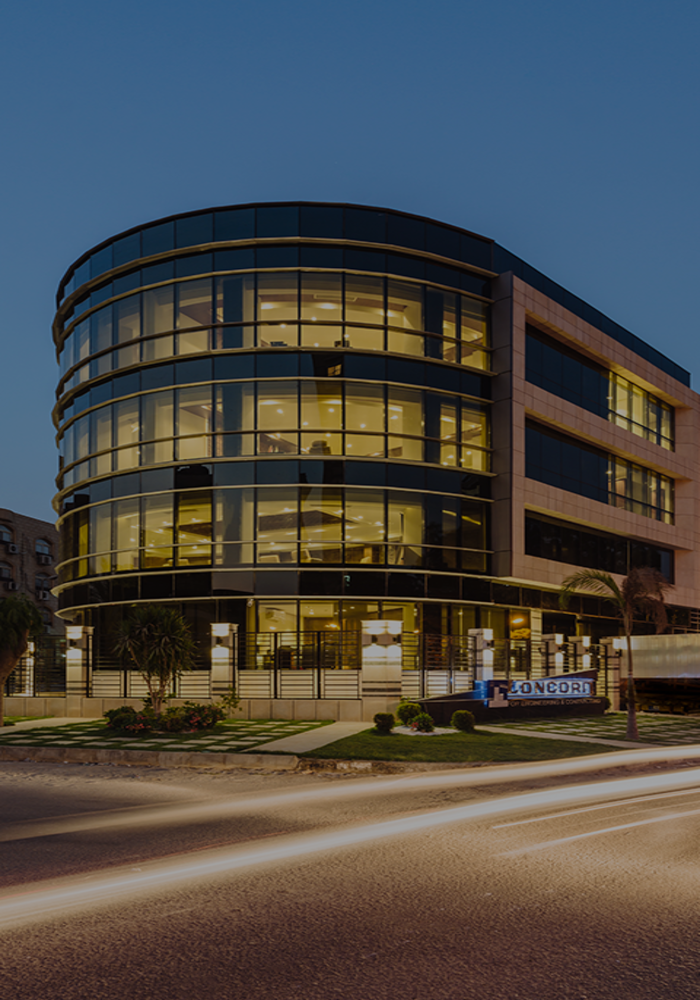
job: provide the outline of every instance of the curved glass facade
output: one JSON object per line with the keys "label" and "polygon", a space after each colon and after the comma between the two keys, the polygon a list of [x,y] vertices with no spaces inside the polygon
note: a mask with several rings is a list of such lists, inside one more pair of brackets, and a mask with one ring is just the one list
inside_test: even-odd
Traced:
{"label": "curved glass facade", "polygon": [[342,206],[286,205],[229,208],[164,220],[108,241],[76,263],[61,284],[54,332],[61,372],[55,416],[61,458],[56,502],[61,542],[58,591],[62,615],[88,625],[110,623],[132,601],[176,599],[194,620],[227,620],[251,631],[357,628],[358,617],[402,617],[406,628],[435,630],[463,632],[477,621],[472,599],[487,600],[491,466],[489,308],[491,241],[405,214]]}

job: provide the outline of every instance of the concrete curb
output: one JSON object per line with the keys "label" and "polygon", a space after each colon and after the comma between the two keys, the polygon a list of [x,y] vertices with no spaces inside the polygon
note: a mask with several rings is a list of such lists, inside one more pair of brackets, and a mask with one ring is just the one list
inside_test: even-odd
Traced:
{"label": "concrete curb", "polygon": [[20,746],[0,746],[0,761],[20,761],[68,763],[103,763],[119,765],[127,765],[197,767],[213,767],[237,769],[250,768],[272,770],[294,770],[300,761],[296,756],[280,754],[176,752],[121,749],[114,749]]}

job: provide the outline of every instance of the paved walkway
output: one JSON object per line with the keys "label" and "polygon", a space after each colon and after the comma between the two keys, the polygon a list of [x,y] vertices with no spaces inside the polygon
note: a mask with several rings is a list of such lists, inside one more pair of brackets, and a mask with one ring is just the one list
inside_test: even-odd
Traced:
{"label": "paved walkway", "polygon": [[95,722],[101,721],[102,717],[88,717],[84,718],[80,717],[49,717],[49,718],[30,720],[19,722],[13,725],[0,727],[0,734],[8,734],[15,733],[22,730],[50,727],[54,727],[80,723]]}
{"label": "paved walkway", "polygon": [[294,754],[307,752],[327,745],[343,738],[354,735],[371,727],[371,722],[335,722],[330,725],[279,739],[257,746],[255,751],[270,750]]}

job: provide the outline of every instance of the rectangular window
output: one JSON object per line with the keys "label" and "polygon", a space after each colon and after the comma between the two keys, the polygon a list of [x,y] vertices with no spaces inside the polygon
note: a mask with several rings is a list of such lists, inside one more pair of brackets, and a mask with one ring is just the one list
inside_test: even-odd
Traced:
{"label": "rectangular window", "polygon": [[254,560],[254,547],[253,542],[255,535],[254,508],[254,491],[251,489],[215,490],[216,565],[227,567],[252,564]]}
{"label": "rectangular window", "polygon": [[114,316],[116,331],[116,343],[124,344],[139,337],[141,332],[140,325],[140,295],[137,294],[118,301],[114,305]]}
{"label": "rectangular window", "polygon": [[211,564],[212,522],[212,500],[210,491],[197,491],[189,493],[180,493],[177,498],[177,513],[176,536],[178,548],[177,566],[203,566]]}
{"label": "rectangular window", "polygon": [[347,489],[346,494],[345,543],[345,559],[346,563],[371,564],[384,564],[385,560],[386,525],[385,500],[384,492],[379,490],[357,490]]}
{"label": "rectangular window", "polygon": [[119,501],[114,504],[114,535],[116,551],[115,569],[117,572],[138,570],[139,534],[139,499],[129,499]]}
{"label": "rectangular window", "polygon": [[276,274],[259,274],[257,285],[257,316],[258,320],[270,323],[294,321],[298,320],[298,275],[294,273],[280,273]]}
{"label": "rectangular window", "polygon": [[384,291],[384,278],[348,274],[345,279],[345,319],[346,323],[369,324],[377,326],[383,326],[385,321]]}
{"label": "rectangular window", "polygon": [[120,449],[117,453],[117,469],[121,470],[138,468],[139,462],[139,451],[138,444],[140,435],[139,408],[139,399],[135,397],[114,404],[115,436],[115,446]]}
{"label": "rectangular window", "polygon": [[141,568],[146,569],[153,569],[173,566],[173,501],[171,496],[155,495],[142,498],[142,537]]}
{"label": "rectangular window", "polygon": [[210,278],[182,282],[177,285],[177,324],[178,329],[210,326],[212,322],[212,284]]}
{"label": "rectangular window", "polygon": [[112,505],[108,503],[90,508],[90,551],[93,553],[91,571],[96,574],[108,574],[111,570],[111,512]]}
{"label": "rectangular window", "polygon": [[423,500],[415,494],[390,491],[388,495],[388,528],[387,533],[388,551],[387,562],[393,565],[412,566],[420,566],[422,561],[423,523]]}
{"label": "rectangular window", "polygon": [[216,280],[216,323],[252,323],[255,319],[255,280],[254,275],[238,275],[221,277]]}
{"label": "rectangular window", "polygon": [[174,328],[174,288],[171,284],[143,292],[143,335],[148,336],[168,332]]}
{"label": "rectangular window", "polygon": [[148,465],[171,461],[173,457],[173,419],[174,411],[172,390],[145,394],[142,398],[142,441],[147,442],[142,445],[142,464]]}
{"label": "rectangular window", "polygon": [[91,326],[91,353],[95,353],[106,349],[112,346],[112,306],[110,305],[93,313],[90,320]]}
{"label": "rectangular window", "polygon": [[325,488],[306,488],[302,490],[300,527],[301,549],[300,558],[301,562],[322,563],[339,563],[341,559],[341,550],[343,515],[342,493],[338,490]]}
{"label": "rectangular window", "polygon": [[200,459],[211,455],[212,406],[211,385],[205,384],[177,390],[177,434],[179,439],[177,443],[178,459]]}
{"label": "rectangular window", "polygon": [[297,542],[299,531],[299,509],[298,492],[296,488],[260,488],[257,494],[257,549],[256,562],[268,564],[297,563]]}

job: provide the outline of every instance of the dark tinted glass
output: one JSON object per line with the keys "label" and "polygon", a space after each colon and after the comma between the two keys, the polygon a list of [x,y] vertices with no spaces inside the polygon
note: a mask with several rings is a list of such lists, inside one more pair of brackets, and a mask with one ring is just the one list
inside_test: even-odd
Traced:
{"label": "dark tinted glass", "polygon": [[174,479],[174,470],[170,468],[145,471],[141,473],[141,491],[144,493],[165,491],[173,489]]}
{"label": "dark tinted glass", "polygon": [[245,249],[217,251],[214,256],[214,267],[216,271],[221,271],[250,269],[255,267],[255,252],[253,248],[243,248]]}
{"label": "dark tinted glass", "polygon": [[302,206],[300,210],[300,235],[304,236],[315,237],[342,238],[343,234],[343,209],[335,207],[315,206]]}
{"label": "dark tinted glass", "polygon": [[345,479],[348,484],[355,485],[385,486],[386,467],[383,462],[371,463],[351,460],[345,463]]}
{"label": "dark tinted glass", "polygon": [[256,251],[256,261],[257,267],[263,268],[292,267],[298,265],[299,255],[298,247],[282,247],[258,247]]}
{"label": "dark tinted glass", "polygon": [[214,216],[214,237],[216,241],[230,241],[254,238],[255,234],[255,210],[251,208],[218,211]]}
{"label": "dark tinted glass", "polygon": [[230,462],[228,463],[219,463],[214,466],[214,485],[219,486],[230,486],[249,485],[255,482],[255,465],[251,462]]}
{"label": "dark tinted glass", "polygon": [[428,223],[426,226],[426,250],[437,255],[459,259],[460,247],[460,235],[458,231],[441,226]]}
{"label": "dark tinted glass", "polygon": [[269,571],[271,572],[256,572],[256,591],[259,594],[270,595],[295,595],[298,591],[298,574],[295,572],[291,572]]}
{"label": "dark tinted glass", "polygon": [[354,571],[349,573],[343,574],[344,592],[346,596],[358,597],[362,595],[369,596],[383,596],[385,592],[385,574],[378,572],[364,572]]}
{"label": "dark tinted glass", "polygon": [[366,242],[386,243],[386,215],[382,212],[363,209],[345,208],[345,239]]}
{"label": "dark tinted glass", "polygon": [[[130,577],[116,578],[111,581],[111,597],[113,601],[120,602],[128,602],[138,600],[138,577]],[[77,592],[82,588],[75,588]],[[76,601],[76,603],[82,603],[82,601]]]}
{"label": "dark tinted glass", "polygon": [[199,274],[210,273],[213,269],[213,255],[209,253],[207,254],[199,254],[181,258],[176,261],[176,277],[184,277]]}
{"label": "dark tinted glass", "polygon": [[388,254],[387,259],[386,268],[389,273],[404,276],[420,279],[425,277],[426,266],[424,261],[419,259],[406,256],[394,255]]}
{"label": "dark tinted glass", "polygon": [[299,232],[299,210],[297,206],[281,207],[266,207],[257,209],[257,234],[258,238],[282,236],[296,236]]}
{"label": "dark tinted glass", "polygon": [[425,276],[427,280],[440,284],[449,286],[460,287],[461,276],[462,272],[451,268],[427,262],[425,270]]}
{"label": "dark tinted glass", "polygon": [[112,383],[113,387],[113,398],[132,394],[139,391],[139,373],[132,373],[114,378]]}
{"label": "dark tinted glass", "polygon": [[342,593],[342,574],[339,572],[317,571],[302,571],[299,575],[299,593],[306,596],[311,595],[317,595],[322,596],[331,595],[336,595]]}
{"label": "dark tinted glass", "polygon": [[284,377],[297,375],[298,371],[298,355],[295,353],[279,352],[259,354],[256,361],[257,373],[258,377]]}
{"label": "dark tinted glass", "polygon": [[323,247],[301,247],[299,262],[302,267],[337,268],[343,268],[343,251],[341,248]]}
{"label": "dark tinted glass", "polygon": [[90,493],[91,502],[94,503],[110,499],[112,492],[112,480],[109,478],[91,484]]}
{"label": "dark tinted glass", "polygon": [[481,240],[466,234],[461,234],[460,239],[460,259],[467,263],[472,264],[485,270],[493,270],[491,249],[492,245],[490,241]]}
{"label": "dark tinted glass", "polygon": [[213,478],[212,466],[203,464],[199,465],[194,464],[187,466],[180,466],[174,470],[174,488],[186,490],[212,486]]}
{"label": "dark tinted glass", "polygon": [[172,574],[149,574],[143,576],[140,581],[141,589],[141,600],[155,600],[168,598],[172,596],[173,592],[173,579]]}
{"label": "dark tinted glass", "polygon": [[90,273],[93,278],[112,268],[113,252],[113,246],[110,245],[92,255],[90,259]]}
{"label": "dark tinted glass", "polygon": [[605,371],[599,366],[548,337],[532,326],[528,326],[526,334],[526,380],[601,417],[608,417],[609,380]]}
{"label": "dark tinted glass", "polygon": [[250,355],[220,356],[214,359],[214,373],[216,379],[240,379],[253,377],[254,373],[254,356]]}
{"label": "dark tinted glass", "polygon": [[141,256],[141,235],[139,231],[130,235],[124,237],[113,244],[113,266],[117,267],[137,259]]}
{"label": "dark tinted glass", "polygon": [[110,282],[93,291],[90,296],[90,306],[94,306],[97,305],[111,297],[113,293],[113,287],[111,282]]}
{"label": "dark tinted glass", "polygon": [[176,382],[179,384],[210,381],[212,377],[212,363],[210,358],[204,358],[187,361],[177,362],[175,366],[175,372]]}
{"label": "dark tinted glass", "polygon": [[451,576],[436,574],[431,574],[427,576],[427,596],[430,598],[435,598],[447,600],[458,600],[460,595],[459,578],[455,576]]}
{"label": "dark tinted glass", "polygon": [[344,256],[345,267],[351,270],[384,272],[386,269],[386,255],[382,253],[377,253],[369,251],[345,249]]}
{"label": "dark tinted glass", "polygon": [[406,361],[397,359],[389,359],[387,365],[387,379],[393,382],[406,383],[412,385],[420,385],[424,384],[425,370],[423,363],[419,362]]}
{"label": "dark tinted glass", "polygon": [[147,228],[142,231],[142,250],[143,256],[148,256],[168,251],[174,249],[174,245],[175,235],[173,222],[169,222]]}
{"label": "dark tinted glass", "polygon": [[138,269],[127,274],[114,279],[113,286],[114,295],[119,295],[139,287],[141,280],[141,273]]}
{"label": "dark tinted glass", "polygon": [[[391,487],[409,488],[421,490],[425,488],[425,470],[421,467],[417,465],[388,465],[386,471],[387,480],[387,485]],[[430,481],[433,474],[432,469],[428,475],[430,488],[434,488]]]}
{"label": "dark tinted glass", "polygon": [[174,277],[175,271],[175,266],[173,261],[166,261],[161,263],[142,268],[141,273],[141,283],[144,285],[154,284],[170,280]]}
{"label": "dark tinted glass", "polygon": [[174,368],[172,364],[166,364],[142,369],[141,374],[141,386],[143,390],[160,388],[174,384]]}
{"label": "dark tinted glass", "polygon": [[76,269],[74,275],[74,285],[76,289],[90,279],[90,263],[88,259]]}
{"label": "dark tinted glass", "polygon": [[[387,363],[384,358],[364,355],[351,354],[344,359],[344,375],[349,378],[360,378],[383,381],[387,376]],[[389,370],[390,369],[394,361],[389,361]],[[393,376],[389,375],[389,380],[396,380]]]}
{"label": "dark tinted glass", "polygon": [[205,572],[203,573],[178,573],[174,574],[175,588],[175,596],[184,598],[193,597],[205,597],[211,595],[211,573]]}
{"label": "dark tinted glass", "polygon": [[389,573],[387,583],[387,596],[420,598],[424,596],[424,578],[423,574],[402,573]]}
{"label": "dark tinted glass", "polygon": [[387,243],[399,246],[405,246],[420,250],[425,249],[425,223],[421,220],[413,219],[398,215],[389,214],[387,222]]}
{"label": "dark tinted glass", "polygon": [[131,473],[124,475],[114,477],[112,481],[112,495],[115,497],[122,497],[140,493],[140,478],[139,473]]}
{"label": "dark tinted glass", "polygon": [[176,247],[184,247],[211,242],[213,238],[213,218],[211,212],[200,215],[176,220]]}
{"label": "dark tinted glass", "polygon": [[92,406],[98,405],[111,399],[112,395],[112,385],[111,381],[107,381],[92,387],[90,394],[90,401]]}
{"label": "dark tinted glass", "polygon": [[265,484],[270,483],[291,484],[298,483],[299,479],[299,463],[295,461],[282,460],[282,461],[269,460],[258,462],[256,472],[258,484]]}

